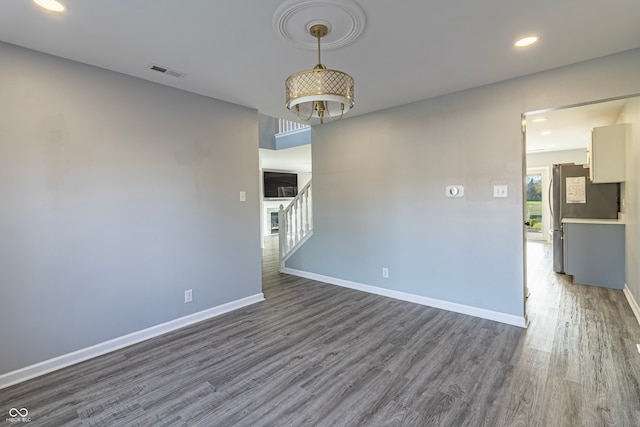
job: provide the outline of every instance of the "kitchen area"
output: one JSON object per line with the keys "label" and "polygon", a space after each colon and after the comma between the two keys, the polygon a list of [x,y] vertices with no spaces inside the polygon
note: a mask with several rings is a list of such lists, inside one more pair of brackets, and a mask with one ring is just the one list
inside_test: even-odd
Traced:
{"label": "kitchen area", "polygon": [[[543,149],[555,145],[544,139],[531,137],[538,143],[529,145],[530,129],[536,129],[536,136],[552,132],[540,126],[530,126],[535,118],[541,123],[555,118],[549,112],[539,116],[527,117],[527,167],[542,170],[548,169],[548,176],[541,185],[544,202],[540,217],[532,219],[541,223],[539,241],[552,243],[553,272],[572,276],[574,283],[624,290],[626,284],[625,265],[625,200],[624,196],[626,172],[625,150],[630,134],[630,124],[616,121],[617,111],[624,107],[624,100],[609,105],[608,117],[595,120],[595,108],[588,108],[579,114],[592,118],[588,135],[580,135],[586,147],[571,147],[567,150]],[[567,111],[564,115],[577,114]],[[615,124],[598,125],[607,122]],[[547,122],[546,128],[552,129]]]}

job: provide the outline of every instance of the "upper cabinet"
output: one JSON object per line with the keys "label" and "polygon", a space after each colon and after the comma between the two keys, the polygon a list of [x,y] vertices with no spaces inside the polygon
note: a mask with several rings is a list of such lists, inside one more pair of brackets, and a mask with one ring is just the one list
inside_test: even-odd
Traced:
{"label": "upper cabinet", "polygon": [[588,152],[590,172],[590,178],[593,183],[615,183],[625,181],[625,143],[627,131],[627,124],[621,124],[617,125],[600,127],[593,128]]}

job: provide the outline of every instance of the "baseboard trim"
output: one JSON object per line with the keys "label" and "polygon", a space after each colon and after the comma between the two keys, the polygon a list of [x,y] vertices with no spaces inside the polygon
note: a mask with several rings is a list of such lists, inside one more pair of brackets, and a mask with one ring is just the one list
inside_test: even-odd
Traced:
{"label": "baseboard trim", "polygon": [[107,341],[44,361],[10,372],[0,375],[0,390],[19,383],[111,352],[161,335],[243,307],[264,301],[263,292],[214,307],[135,332]]}
{"label": "baseboard trim", "polygon": [[640,306],[629,289],[626,284],[623,290],[623,291],[630,306],[638,323],[640,324]]}
{"label": "baseboard trim", "polygon": [[396,299],[472,316],[507,324],[524,328],[528,327],[524,316],[518,316],[465,305],[408,293],[405,292],[392,290],[331,277],[289,268],[283,268],[282,273],[288,274],[352,289]]}

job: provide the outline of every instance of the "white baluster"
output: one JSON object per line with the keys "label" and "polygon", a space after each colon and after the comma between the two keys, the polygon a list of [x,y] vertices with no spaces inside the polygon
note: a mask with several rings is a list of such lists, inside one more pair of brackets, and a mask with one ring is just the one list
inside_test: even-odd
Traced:
{"label": "white baluster", "polygon": [[309,233],[310,229],[309,220],[309,202],[308,195],[309,197],[308,187],[304,194],[305,208],[305,235]]}
{"label": "white baluster", "polygon": [[302,223],[301,224],[301,228],[303,235],[306,235],[307,212],[306,195],[306,191],[302,196],[300,200],[302,213],[301,214]]}
{"label": "white baluster", "polygon": [[284,210],[284,206],[281,204],[279,208],[278,215],[279,239],[279,251],[280,259],[281,261],[286,252],[286,216]]}
{"label": "white baluster", "polygon": [[293,231],[294,229],[294,244],[297,244],[299,240],[298,227],[298,207],[297,200],[294,200],[293,208],[294,214]]}
{"label": "white baluster", "polygon": [[304,197],[300,197],[300,203],[299,201],[300,207],[300,238],[302,239],[306,235],[305,224],[306,220],[305,218]]}
{"label": "white baluster", "polygon": [[313,201],[312,186],[309,186],[307,192],[308,190],[309,206],[309,220],[308,218],[309,224],[309,230],[311,231],[313,228]]}
{"label": "white baluster", "polygon": [[304,227],[305,221],[305,220],[304,199],[300,197],[300,239],[301,239],[306,235],[305,230],[305,225]]}
{"label": "white baluster", "polygon": [[292,248],[294,244],[293,239],[293,213],[291,208],[289,208],[288,211],[288,219],[289,223],[288,230],[288,243],[287,252]]}
{"label": "white baluster", "polygon": [[298,214],[297,203],[297,199],[296,199],[292,201],[293,223],[293,230],[294,238],[293,236],[294,246],[298,243],[299,239],[298,234]]}

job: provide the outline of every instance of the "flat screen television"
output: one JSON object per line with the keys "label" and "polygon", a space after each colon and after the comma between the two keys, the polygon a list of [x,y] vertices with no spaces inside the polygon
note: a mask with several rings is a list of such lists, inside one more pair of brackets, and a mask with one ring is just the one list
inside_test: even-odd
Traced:
{"label": "flat screen television", "polygon": [[264,171],[263,177],[264,195],[265,198],[278,198],[295,197],[298,193],[298,182],[296,173],[274,172]]}

